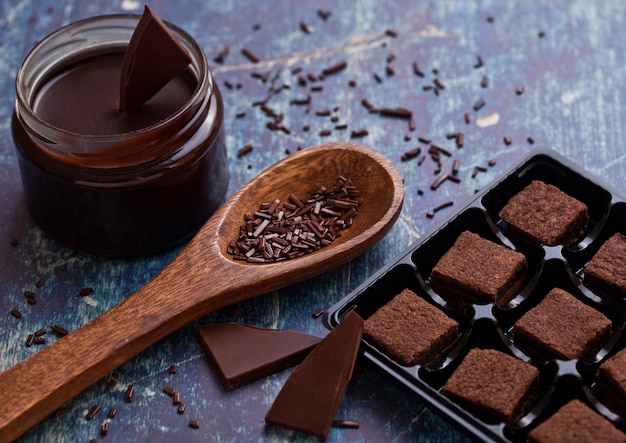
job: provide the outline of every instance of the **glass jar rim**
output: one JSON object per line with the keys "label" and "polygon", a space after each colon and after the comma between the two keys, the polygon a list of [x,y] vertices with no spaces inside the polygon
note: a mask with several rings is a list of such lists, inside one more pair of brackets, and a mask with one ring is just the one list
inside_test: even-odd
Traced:
{"label": "glass jar rim", "polygon": [[[16,76],[16,110],[20,116],[44,140],[55,140],[69,138],[75,143],[102,146],[103,150],[107,147],[118,143],[122,136],[127,143],[135,139],[142,140],[162,127],[171,125],[184,119],[189,115],[193,115],[200,102],[213,93],[213,81],[204,52],[193,37],[181,28],[164,20],[168,28],[191,55],[192,61],[190,66],[197,83],[191,95],[179,109],[167,118],[146,127],[124,133],[100,135],[77,133],[60,128],[49,123],[36,114],[32,106],[33,96],[55,70],[71,65],[78,55],[90,57],[111,49],[125,49],[140,17],[135,14],[111,14],[82,19],[64,26],[49,34],[32,48],[21,63]],[[111,37],[110,40],[94,41],[94,33],[101,33],[105,37]],[[54,155],[75,155],[77,153],[54,151]],[[44,63],[49,59],[54,59],[54,64]],[[98,148],[92,152],[98,153]]]}

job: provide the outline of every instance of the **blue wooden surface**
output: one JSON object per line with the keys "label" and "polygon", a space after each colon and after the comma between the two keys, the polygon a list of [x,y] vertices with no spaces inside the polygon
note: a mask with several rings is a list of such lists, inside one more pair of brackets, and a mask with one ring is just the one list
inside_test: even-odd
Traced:
{"label": "blue wooden surface", "polygon": [[[154,0],[149,4],[161,17],[179,25],[196,38],[211,60],[225,44],[231,47],[223,63],[211,63],[225,100],[227,145],[231,174],[230,193],[291,150],[328,141],[347,140],[352,129],[367,128],[370,135],[358,140],[381,151],[396,163],[406,182],[406,202],[400,218],[387,237],[365,255],[325,275],[216,312],[158,342],[112,373],[119,385],[107,391],[104,379],[65,405],[58,414],[41,423],[21,438],[26,442],[127,441],[298,441],[304,436],[264,426],[263,416],[289,373],[284,372],[231,392],[223,392],[192,333],[194,325],[219,321],[237,321],[260,326],[299,330],[323,336],[326,332],[319,319],[312,319],[311,312],[332,305],[443,218],[451,209],[442,210],[431,220],[424,215],[434,207],[451,199],[458,206],[537,146],[550,146],[622,191],[626,169],[625,138],[626,69],[625,8],[623,2],[458,0],[452,1],[365,0],[358,2],[271,0],[178,1]],[[37,41],[64,24],[93,15],[141,11],[138,1],[48,1],[4,0],[0,5],[0,90],[5,98],[0,114],[0,371],[38,350],[23,346],[27,333],[56,323],[73,330],[110,308],[150,279],[176,255],[177,249],[148,258],[108,259],[83,254],[58,245],[34,225],[25,210],[10,129],[15,74],[22,58]],[[360,421],[360,429],[332,429],[328,441],[458,441],[470,438],[415,396],[366,365],[364,373],[352,380],[337,417]],[[460,183],[447,182],[434,192],[428,188],[435,178],[433,162],[400,161],[403,152],[419,145],[417,136],[425,136],[454,153],[452,158],[444,157],[443,171],[450,169],[453,158],[461,160]],[[284,123],[292,133],[273,132],[264,127],[269,119],[251,103],[266,97],[268,85],[250,74],[278,71],[278,84],[289,84],[268,105],[285,115]],[[344,71],[327,77],[319,93],[299,85],[291,70],[300,66],[304,73],[314,73],[343,59],[349,64]],[[417,130],[410,132],[406,121],[370,114],[360,101],[365,98],[379,107],[403,107],[413,110]],[[334,130],[330,136],[320,136],[318,131],[335,127],[328,117],[315,116],[315,110],[336,108],[340,123],[348,123],[348,130]],[[168,384],[180,392],[188,410],[180,416],[161,390]],[[118,410],[104,438],[98,433],[110,407]],[[446,86],[438,95],[422,89],[437,76]],[[465,140],[460,150],[445,135],[452,131],[463,131]],[[312,110],[289,103],[308,94],[312,97]],[[95,403],[103,408],[93,421],[85,420],[84,413]],[[133,403],[124,403],[124,389],[132,383],[137,390]],[[262,60],[254,65],[240,53],[246,46]],[[255,148],[248,156],[237,158],[237,149],[251,142]],[[28,306],[23,291],[36,291],[38,303]],[[472,178],[474,166],[486,166],[490,159],[496,164]],[[94,287],[92,296],[78,297],[80,287]],[[426,73],[424,79],[413,74],[413,61]],[[332,12],[326,21],[317,16],[317,8]],[[199,430],[187,427],[190,417],[199,420]],[[481,98],[487,104],[477,112],[471,106]],[[19,320],[8,313],[17,308],[25,315]],[[167,373],[171,363],[179,366],[176,375]],[[10,401],[11,393],[1,392],[1,401]],[[490,84],[485,88],[479,83],[486,74]],[[396,71],[391,76],[384,70],[389,63]],[[300,22],[308,24],[310,34],[302,31]],[[505,135],[513,139],[511,146],[502,142]],[[389,28],[398,32],[396,37],[386,34]],[[479,56],[485,65],[474,68]],[[242,87],[229,89],[225,82]],[[524,94],[514,92],[523,85]]]}

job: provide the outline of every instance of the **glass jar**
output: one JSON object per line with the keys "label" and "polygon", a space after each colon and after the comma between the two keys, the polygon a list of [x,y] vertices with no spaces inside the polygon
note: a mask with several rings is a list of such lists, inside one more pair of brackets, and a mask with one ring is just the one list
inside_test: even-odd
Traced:
{"label": "glass jar", "polygon": [[[110,133],[61,127],[37,111],[35,103],[47,100],[46,106],[55,113],[58,101],[44,95],[57,79],[78,66],[98,60],[119,59],[120,64],[139,18],[134,15],[110,15],[81,20],[57,30],[35,46],[21,64],[16,77],[16,99],[12,122],[12,131],[17,153],[27,209],[38,225],[57,240],[73,248],[105,255],[125,256],[158,252],[177,245],[193,236],[222,202],[227,189],[229,176],[223,132],[223,102],[202,50],[192,37],[174,25],[166,25],[189,53],[192,61],[178,79],[188,86],[189,97],[182,97],[182,105],[169,114],[127,130],[114,130]],[[77,105],[77,115],[89,115],[89,105]],[[84,94],[78,90],[68,92],[82,99]],[[59,113],[69,110],[58,104]]]}

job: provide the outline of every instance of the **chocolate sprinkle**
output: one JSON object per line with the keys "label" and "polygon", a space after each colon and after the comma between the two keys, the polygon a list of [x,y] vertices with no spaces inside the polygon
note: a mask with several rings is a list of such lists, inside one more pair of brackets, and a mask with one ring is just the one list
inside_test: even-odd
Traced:
{"label": "chocolate sprinkle", "polygon": [[163,392],[167,395],[171,397],[175,394],[176,391],[171,387],[169,386],[167,386],[163,388]]}
{"label": "chocolate sprinkle", "polygon": [[460,182],[460,179],[450,173],[446,172],[446,173],[440,175],[430,186],[431,190],[436,190],[444,182],[448,180],[458,183]]}
{"label": "chocolate sprinkle", "polygon": [[51,328],[54,332],[61,336],[64,336],[68,334],[69,332],[68,330],[59,325],[54,324]]}
{"label": "chocolate sprinkle", "polygon": [[417,63],[418,62],[414,62],[412,66],[413,66],[413,71],[415,74],[416,75],[420,77],[424,77],[424,74],[420,69]]}
{"label": "chocolate sprinkle", "polygon": [[360,425],[359,422],[350,420],[335,420],[331,423],[333,427],[338,427],[345,428],[358,429]]}
{"label": "chocolate sprinkle", "polygon": [[124,400],[128,403],[132,402],[134,395],[135,388],[134,385],[130,384],[129,386],[128,384],[127,391],[126,389]]}
{"label": "chocolate sprinkle", "polygon": [[247,144],[239,149],[237,152],[237,157],[239,158],[249,153],[253,150],[253,146],[251,144]]}
{"label": "chocolate sprinkle", "polygon": [[321,316],[325,311],[323,308],[319,308],[313,312],[312,315],[313,318],[317,318]]}
{"label": "chocolate sprinkle", "polygon": [[225,44],[213,60],[217,63],[222,63],[224,60],[229,51],[229,46]]}
{"label": "chocolate sprinkle", "polygon": [[317,11],[318,16],[323,20],[327,20],[331,13],[330,11],[327,11],[319,9]]}
{"label": "chocolate sprinkle", "polygon": [[357,138],[366,136],[370,133],[365,129],[358,129],[351,132],[351,138]]}
{"label": "chocolate sprinkle", "polygon": [[381,115],[396,117],[401,118],[405,118],[410,119],[412,116],[412,111],[409,110],[404,108],[398,107],[394,108],[381,108],[380,111]]}
{"label": "chocolate sprinkle", "polygon": [[377,112],[376,108],[375,107],[368,99],[365,98],[361,100],[361,103],[371,112]]}
{"label": "chocolate sprinkle", "polygon": [[16,309],[12,309],[10,312],[12,316],[13,316],[18,319],[22,317],[22,313],[18,310]]}
{"label": "chocolate sprinkle", "polygon": [[471,177],[474,178],[475,178],[479,171],[480,172],[486,172],[487,170],[488,169],[482,166],[475,166],[472,173]]}
{"label": "chocolate sprinkle", "polygon": [[462,133],[457,133],[455,138],[456,140],[456,144],[457,148],[462,148],[464,145],[464,134]]}
{"label": "chocolate sprinkle", "polygon": [[252,51],[247,48],[243,48],[241,51],[244,56],[248,58],[251,62],[256,63],[260,61],[260,60]]}
{"label": "chocolate sprinkle", "polygon": [[84,287],[79,290],[79,295],[82,297],[90,295],[94,293],[94,289],[90,287]]}
{"label": "chocolate sprinkle", "polygon": [[455,159],[453,163],[452,170],[452,172],[455,176],[458,172],[460,167],[460,161],[459,159]]}
{"label": "chocolate sprinkle", "polygon": [[310,34],[311,31],[309,27],[306,23],[302,22],[301,21],[299,25],[301,30],[301,31],[306,34]]}
{"label": "chocolate sprinkle", "polygon": [[324,75],[328,75],[336,73],[341,71],[347,67],[347,62],[345,61],[341,61],[331,66],[326,68],[322,71]]}
{"label": "chocolate sprinkle", "polygon": [[421,152],[421,148],[417,147],[417,148],[412,149],[404,153],[401,158],[401,161],[406,161],[410,160],[419,156]]}
{"label": "chocolate sprinkle", "polygon": [[418,139],[421,143],[428,144],[429,144],[433,141],[430,138],[422,136],[419,136]]}
{"label": "chocolate sprinkle", "polygon": [[93,419],[97,413],[100,409],[100,406],[96,404],[92,406],[85,416],[86,419],[89,420]]}

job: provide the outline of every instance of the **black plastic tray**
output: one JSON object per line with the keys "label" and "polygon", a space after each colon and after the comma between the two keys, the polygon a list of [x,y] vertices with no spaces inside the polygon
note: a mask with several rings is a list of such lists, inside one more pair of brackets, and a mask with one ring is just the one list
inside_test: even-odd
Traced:
{"label": "black plastic tray", "polygon": [[[626,199],[601,181],[550,149],[538,149],[487,188],[477,193],[471,201],[458,209],[352,292],[326,311],[323,319],[326,327],[333,328],[349,311],[354,310],[366,319],[403,289],[408,288],[440,308],[460,323],[462,337],[453,349],[432,367],[406,367],[393,360],[364,338],[361,345],[361,353],[375,365],[418,394],[432,406],[480,439],[488,441],[516,442],[525,441],[529,431],[571,399],[579,399],[614,423],[619,429],[626,430],[626,420],[604,407],[602,397],[595,388],[594,377],[600,363],[626,345],[626,336],[623,332],[626,319],[626,299],[607,300],[596,295],[582,284],[584,267],[604,241],[617,232],[626,233]],[[488,239],[505,245],[524,254],[529,265],[531,276],[527,284],[508,305],[498,309],[494,304],[461,306],[448,303],[431,289],[428,283],[431,270],[464,229],[472,231]],[[487,423],[441,394],[442,387],[469,350],[476,347],[498,349],[532,364],[539,368],[541,396],[528,413],[514,423]],[[538,303],[545,294],[555,286],[564,289],[605,314],[613,323],[613,336],[593,358],[586,360],[534,360],[512,341],[511,330],[516,320]],[[524,244],[508,234],[498,213],[508,200],[534,179],[552,184],[588,206],[590,221],[585,237],[579,242],[569,247],[546,247]]]}

